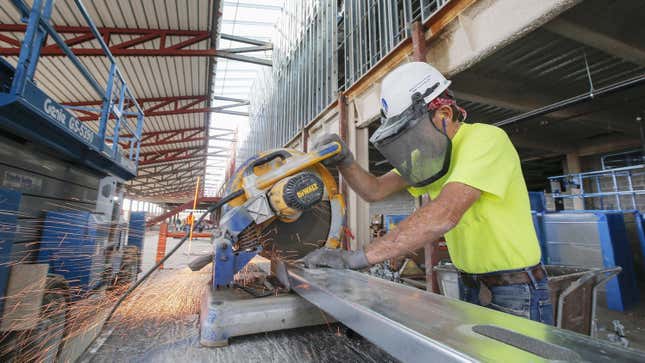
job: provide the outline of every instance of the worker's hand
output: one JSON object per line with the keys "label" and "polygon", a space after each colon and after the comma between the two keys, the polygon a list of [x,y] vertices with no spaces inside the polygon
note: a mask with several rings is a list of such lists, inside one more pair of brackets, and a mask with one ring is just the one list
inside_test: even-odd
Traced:
{"label": "worker's hand", "polygon": [[360,269],[369,266],[366,255],[363,250],[351,251],[340,249],[333,249],[322,247],[306,255],[303,259],[304,264],[309,268],[322,267],[328,267],[338,269],[348,268],[351,269]]}
{"label": "worker's hand", "polygon": [[322,146],[333,142],[337,142],[341,145],[341,149],[340,153],[334,156],[323,161],[323,164],[327,166],[340,166],[342,167],[351,165],[355,160],[354,156],[345,143],[337,134],[329,133],[323,135],[314,142],[313,148],[317,149]]}

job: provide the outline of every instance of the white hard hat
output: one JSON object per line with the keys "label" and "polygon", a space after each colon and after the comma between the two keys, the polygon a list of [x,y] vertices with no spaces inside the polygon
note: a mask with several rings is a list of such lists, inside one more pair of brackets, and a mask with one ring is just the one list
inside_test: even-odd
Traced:
{"label": "white hard hat", "polygon": [[438,70],[429,64],[424,62],[411,62],[400,66],[388,74],[383,80],[381,86],[381,108],[384,115],[389,118],[399,114],[409,107],[412,103],[412,95],[418,92],[424,94],[428,89],[432,89],[431,93],[425,97],[425,102],[428,103],[443,93],[449,86],[452,83],[444,77]]}

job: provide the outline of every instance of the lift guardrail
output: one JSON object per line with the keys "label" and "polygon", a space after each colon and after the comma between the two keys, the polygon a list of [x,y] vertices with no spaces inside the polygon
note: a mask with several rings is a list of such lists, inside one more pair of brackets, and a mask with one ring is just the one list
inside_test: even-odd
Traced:
{"label": "lift guardrail", "polygon": [[605,209],[626,210],[639,209],[639,196],[645,195],[645,190],[641,185],[637,185],[633,180],[634,176],[645,174],[645,165],[641,165],[587,172],[569,174],[549,177],[552,193],[552,198],[557,199],[557,198],[578,200],[582,200],[584,206],[586,200],[592,199],[599,204],[587,209]]}

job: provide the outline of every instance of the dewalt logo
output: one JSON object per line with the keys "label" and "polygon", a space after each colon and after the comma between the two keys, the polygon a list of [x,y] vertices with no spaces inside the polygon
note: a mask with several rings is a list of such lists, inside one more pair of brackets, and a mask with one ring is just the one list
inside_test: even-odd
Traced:
{"label": "dewalt logo", "polygon": [[317,183],[313,184],[312,184],[298,191],[297,190],[297,194],[298,198],[302,198],[306,196],[319,189],[319,187]]}

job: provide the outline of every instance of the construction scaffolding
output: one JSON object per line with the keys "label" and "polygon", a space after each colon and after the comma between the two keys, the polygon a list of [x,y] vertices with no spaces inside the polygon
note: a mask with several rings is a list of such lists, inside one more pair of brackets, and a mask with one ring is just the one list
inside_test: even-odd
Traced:
{"label": "construction scaffolding", "polygon": [[337,91],[337,68],[336,45],[337,31],[336,22],[337,12],[336,5],[332,1],[309,0],[305,1],[287,0],[280,18],[277,23],[273,38],[273,67],[264,71],[256,82],[251,96],[250,113],[250,126],[251,132],[245,142],[243,157],[251,155],[260,150],[281,146],[319,112],[336,99]]}
{"label": "construction scaffolding", "polygon": [[339,83],[341,90],[347,89],[365,74],[380,60],[400,43],[410,36],[410,24],[414,21],[419,20],[426,21],[451,0],[423,0],[419,1],[405,0],[392,1],[382,0],[349,0],[344,2],[341,14],[342,20],[338,25],[342,28],[343,38],[338,50],[340,57],[343,61],[343,69]]}
{"label": "construction scaffolding", "polygon": [[244,159],[258,151],[283,146],[309,122],[337,101],[338,93],[347,89],[364,75],[399,44],[410,36],[410,24],[417,20],[426,21],[451,0],[349,0],[336,2],[327,0],[287,0],[273,36],[272,69],[264,69],[254,86],[250,99],[250,132],[240,146],[240,158]]}

